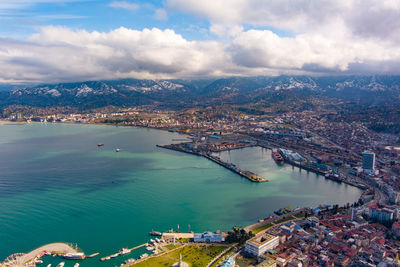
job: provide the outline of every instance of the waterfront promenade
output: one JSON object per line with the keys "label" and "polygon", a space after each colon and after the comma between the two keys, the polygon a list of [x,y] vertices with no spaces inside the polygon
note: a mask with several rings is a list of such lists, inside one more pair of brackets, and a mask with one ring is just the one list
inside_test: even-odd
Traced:
{"label": "waterfront promenade", "polygon": [[10,265],[4,265],[7,266],[23,266],[27,263],[33,261],[35,257],[36,257],[40,254],[45,251],[52,254],[60,254],[75,253],[79,252],[78,250],[74,248],[70,245],[66,243],[50,243],[35,249],[30,252],[23,255],[17,258],[17,260]]}

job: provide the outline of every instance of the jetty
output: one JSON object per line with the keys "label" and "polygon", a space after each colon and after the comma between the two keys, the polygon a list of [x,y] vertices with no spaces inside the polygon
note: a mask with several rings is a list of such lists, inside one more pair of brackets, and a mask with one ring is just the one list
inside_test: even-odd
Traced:
{"label": "jetty", "polygon": [[29,263],[33,261],[36,257],[40,257],[45,254],[43,253],[59,254],[63,255],[68,253],[72,253],[74,254],[80,252],[75,248],[71,245],[66,243],[52,243],[45,245],[35,249],[34,250],[30,252],[25,254],[21,253],[16,253],[19,255],[15,257],[11,257],[12,261],[8,261],[8,259],[6,259],[3,263],[4,266],[22,266],[29,265]]}
{"label": "jetty", "polygon": [[269,180],[267,179],[247,170],[243,170],[238,167],[234,164],[226,162],[225,162],[218,157],[205,152],[194,150],[186,148],[180,144],[172,144],[170,145],[155,145],[158,147],[173,150],[190,154],[199,156],[204,157],[231,171],[251,181],[251,182],[255,182],[259,183],[262,182],[266,182]]}
{"label": "jetty", "polygon": [[[103,261],[107,260],[111,258],[114,258],[118,256],[122,255],[121,252],[116,252],[118,253],[115,253],[105,257],[103,257],[99,260]],[[142,244],[138,246],[131,248],[128,249],[130,254],[131,251],[132,253],[132,251],[148,245],[148,243],[143,243],[145,244]]]}

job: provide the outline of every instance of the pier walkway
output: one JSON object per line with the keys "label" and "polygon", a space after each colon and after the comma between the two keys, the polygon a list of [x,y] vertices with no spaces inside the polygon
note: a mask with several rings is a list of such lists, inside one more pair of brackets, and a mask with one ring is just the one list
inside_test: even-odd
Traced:
{"label": "pier walkway", "polygon": [[[103,257],[99,260],[104,261],[108,259],[108,258],[112,258],[122,255],[121,252],[116,252],[118,253],[115,253],[111,255],[104,257]],[[148,243],[143,243],[145,244],[142,244],[138,246],[128,249],[131,253],[134,249],[135,250],[148,245]]]}
{"label": "pier walkway", "polygon": [[184,148],[179,144],[173,144],[169,145],[157,145],[157,147],[173,150],[177,151],[191,154],[204,157],[231,171],[253,182],[266,182],[269,180],[267,179],[247,170],[243,170],[231,163],[228,163],[223,161],[218,157],[209,154],[205,152],[196,151]]}
{"label": "pier walkway", "polygon": [[45,245],[38,248],[26,254],[25,254],[18,258],[16,264],[11,266],[22,266],[26,263],[31,261],[37,256],[44,251],[54,254],[78,253],[79,251],[70,245],[66,243],[52,243]]}

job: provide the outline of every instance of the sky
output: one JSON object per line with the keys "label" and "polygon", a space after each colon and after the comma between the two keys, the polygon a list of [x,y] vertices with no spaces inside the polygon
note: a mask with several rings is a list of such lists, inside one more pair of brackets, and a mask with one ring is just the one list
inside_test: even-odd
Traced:
{"label": "sky", "polygon": [[128,78],[151,79],[192,79],[236,76],[281,75],[343,75],[400,74],[400,0],[166,0],[158,1],[124,0],[0,0],[0,83],[45,83]]}

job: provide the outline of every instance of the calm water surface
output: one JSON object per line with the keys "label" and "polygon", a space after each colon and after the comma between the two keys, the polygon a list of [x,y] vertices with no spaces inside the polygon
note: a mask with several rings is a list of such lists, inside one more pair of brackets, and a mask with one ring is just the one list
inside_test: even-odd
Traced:
{"label": "calm water surface", "polygon": [[[174,138],[182,138],[179,134],[147,129],[91,125],[44,124],[0,125],[0,260],[15,252],[27,252],[44,244],[58,241],[76,243],[87,255],[98,251],[103,256],[114,253],[123,247],[133,247],[149,240],[148,232],[152,230],[164,231],[179,226],[182,231],[188,231],[188,224],[194,232],[210,230],[228,230],[234,225],[246,225],[271,214],[276,209],[289,205],[293,207],[333,203],[343,204],[356,201],[361,193],[360,189],[336,183],[287,165],[277,166],[271,158],[270,151],[256,147],[220,153],[221,157],[246,169],[252,170],[269,179],[269,183],[255,184],[203,158],[158,148],[154,145],[171,143]],[[118,258],[102,264],[96,259],[82,261],[80,266],[113,266],[122,262],[123,258]],[[59,263],[59,259],[46,259],[44,263]],[[131,254],[127,258],[142,254],[142,250]],[[105,143],[104,147],[97,148],[97,143]],[[115,152],[115,148],[122,148],[120,153]],[[67,262],[66,266],[72,266],[74,262]]]}

